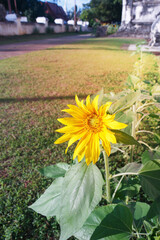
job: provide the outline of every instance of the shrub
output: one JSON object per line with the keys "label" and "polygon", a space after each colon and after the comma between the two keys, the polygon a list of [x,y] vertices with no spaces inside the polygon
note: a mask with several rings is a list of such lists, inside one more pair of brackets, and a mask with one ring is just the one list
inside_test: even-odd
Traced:
{"label": "shrub", "polygon": [[39,30],[35,27],[33,30],[32,34],[39,34]]}
{"label": "shrub", "polygon": [[120,26],[111,24],[109,25],[108,26],[107,31],[107,35],[113,34],[116,33],[119,27]]}
{"label": "shrub", "polygon": [[47,27],[46,29],[46,33],[49,34],[53,34],[54,33],[54,29],[50,27]]}

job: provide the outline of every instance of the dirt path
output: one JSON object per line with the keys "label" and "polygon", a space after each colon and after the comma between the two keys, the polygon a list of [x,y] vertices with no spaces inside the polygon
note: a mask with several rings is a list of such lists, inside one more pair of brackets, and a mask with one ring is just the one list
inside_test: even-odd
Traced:
{"label": "dirt path", "polygon": [[67,44],[70,43],[82,40],[84,40],[91,37],[91,34],[82,34],[84,35],[69,36],[51,39],[35,40],[27,42],[15,43],[14,44],[0,45],[0,60],[7,58],[24,54],[28,52],[43,50],[54,46],[55,45]]}

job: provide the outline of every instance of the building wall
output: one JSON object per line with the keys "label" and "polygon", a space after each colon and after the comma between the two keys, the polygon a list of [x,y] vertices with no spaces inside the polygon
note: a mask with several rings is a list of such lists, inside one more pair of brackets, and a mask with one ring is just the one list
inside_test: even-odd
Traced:
{"label": "building wall", "polygon": [[[0,22],[0,36],[11,36],[18,35],[31,34],[38,30],[39,33],[46,33],[47,28],[53,29],[53,32],[56,33],[69,32],[73,32],[74,30],[74,26],[69,24],[67,28],[66,25],[60,25],[50,24],[48,25],[36,23],[22,23],[19,21],[16,22],[18,23],[14,22]],[[78,31],[80,31],[80,26],[76,26],[78,27]],[[83,32],[83,29],[82,30]]]}
{"label": "building wall", "polygon": [[132,14],[132,22],[136,22],[136,23],[140,22],[153,23],[153,22],[156,18],[157,15],[160,14],[160,1],[156,1],[152,0],[153,1],[133,1]]}
{"label": "building wall", "polygon": [[148,34],[150,33],[151,26],[152,24],[155,20],[158,14],[160,14],[160,0],[123,0],[122,16],[121,27],[122,31],[124,29],[132,29],[130,30],[134,31],[134,29],[147,35]]}

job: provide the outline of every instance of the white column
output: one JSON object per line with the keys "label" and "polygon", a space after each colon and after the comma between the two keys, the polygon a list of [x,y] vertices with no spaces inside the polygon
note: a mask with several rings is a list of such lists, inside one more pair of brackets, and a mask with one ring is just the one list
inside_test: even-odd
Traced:
{"label": "white column", "polygon": [[126,12],[127,2],[128,1],[124,0],[122,2],[122,11],[121,22],[121,26],[125,25],[126,16]]}
{"label": "white column", "polygon": [[129,0],[127,5],[126,12],[126,17],[125,22],[127,25],[130,24],[130,23],[132,19],[132,8],[133,0]]}
{"label": "white column", "polygon": [[133,0],[123,0],[122,5],[123,3],[122,7],[122,11],[121,24],[121,25],[122,30],[124,26],[125,27],[130,24],[130,23],[132,19],[132,8]]}

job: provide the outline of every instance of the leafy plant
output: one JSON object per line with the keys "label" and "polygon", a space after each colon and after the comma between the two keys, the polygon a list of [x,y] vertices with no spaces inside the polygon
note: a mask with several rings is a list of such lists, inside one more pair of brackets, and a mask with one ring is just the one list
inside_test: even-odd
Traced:
{"label": "leafy plant", "polygon": [[109,35],[117,32],[119,27],[117,24],[109,24],[107,28],[107,35]]}
{"label": "leafy plant", "polygon": [[[78,158],[72,166],[61,164],[47,167],[39,170],[44,176],[56,178],[51,185],[37,201],[29,207],[47,217],[55,217],[60,225],[61,231],[60,240],[65,240],[74,235],[77,238],[82,240],[90,239],[95,240],[103,238],[108,239],[131,239],[143,237],[148,238],[151,236],[158,236],[159,216],[159,209],[157,202],[160,196],[160,159],[153,155],[152,160],[147,156],[147,160],[140,163],[133,162],[126,164],[123,168],[117,169],[114,174],[110,174],[109,160],[108,157],[110,155],[108,141],[104,139],[102,134],[103,130],[101,121],[105,121],[106,126],[110,128],[110,133],[106,136],[112,140],[111,133],[115,135],[116,142],[131,145],[138,144],[136,140],[125,132],[116,129],[123,128],[121,123],[113,120],[114,114],[119,114],[118,117],[125,120],[124,112],[130,108],[141,96],[140,91],[132,92],[122,97],[112,104],[108,102],[104,105],[100,105],[104,100],[103,91],[101,91],[99,99],[99,111],[98,108],[97,95],[90,103],[90,98],[87,97],[85,106],[76,96],[77,107],[73,105],[68,105],[69,109],[64,110],[72,115],[72,118],[63,118],[58,120],[67,126],[58,130],[65,134],[54,143],[58,144],[69,140],[68,147],[74,142],[80,138],[81,139],[76,148],[73,157],[78,154]],[[103,187],[104,183],[104,179],[100,170],[95,164],[97,160],[96,155],[99,142],[95,143],[97,137],[95,128],[98,133],[102,143],[101,151],[103,152],[105,167],[105,187]],[[147,204],[143,202],[133,202],[135,195],[139,194],[141,188],[153,203],[151,207]],[[107,202],[106,206],[98,206],[102,198]],[[103,116],[104,106],[108,114]],[[89,145],[92,140],[92,151],[89,150]],[[87,129],[92,132],[92,139],[89,132],[85,132]],[[150,224],[156,231],[151,231]],[[86,120],[81,121],[86,116]],[[134,121],[131,116],[130,121]],[[158,207],[158,212],[154,209]],[[107,119],[113,119],[108,122]],[[94,155],[91,154],[94,150]]]}
{"label": "leafy plant", "polygon": [[[155,120],[158,119],[157,110],[158,101],[154,94],[154,85],[152,81],[148,86],[143,79],[144,74],[143,71],[144,65],[143,63],[142,52],[136,64],[134,74],[129,77],[128,82],[129,90],[121,92],[117,95],[113,94],[104,94],[102,89],[99,93],[99,102],[97,102],[98,97],[94,96],[91,103],[88,96],[86,100],[86,105],[76,97],[77,107],[68,104],[69,109],[64,110],[73,117],[58,120],[67,126],[57,131],[65,134],[54,143],[58,144],[69,140],[68,147],[74,142],[80,139],[73,156],[75,158],[78,153],[78,158],[73,165],[63,167],[55,165],[39,170],[45,177],[49,176],[56,177],[52,184],[40,198],[29,207],[45,216],[55,216],[60,225],[61,231],[60,240],[65,240],[72,236],[82,240],[97,240],[102,238],[107,240],[130,239],[155,239],[160,237],[160,211],[158,202],[160,198],[160,152],[157,145],[154,149],[145,142],[140,139],[138,144],[135,138],[139,139],[139,134],[147,133],[156,136],[158,144],[159,139],[159,135],[155,132],[139,129],[146,116]],[[130,148],[130,164],[127,160],[123,168],[116,168],[114,172],[110,174],[110,169],[108,156],[110,155],[109,146],[109,142],[112,142],[112,149],[111,154],[115,154],[118,151],[122,152],[125,157]],[[151,149],[142,155],[142,162],[133,162],[133,156],[135,152],[135,146],[141,143]],[[98,148],[100,138],[102,146],[100,150],[103,155],[105,169],[96,167]],[[143,200],[139,201],[135,201],[136,197],[142,193],[147,196],[148,203],[153,203],[150,205]],[[110,134],[106,131],[105,136],[102,135],[104,124],[107,129],[109,128]],[[127,128],[120,127],[119,122],[127,123]],[[150,112],[150,106],[154,106],[156,113]],[[105,105],[107,113],[103,116],[103,109]],[[115,135],[116,141],[113,141],[110,133]],[[158,82],[158,75],[156,75],[156,82]],[[106,121],[113,118],[110,123]],[[156,96],[159,96],[159,92],[156,92]],[[81,133],[88,131],[85,135]],[[104,175],[105,177],[105,188],[104,185]],[[92,137],[89,136],[91,130]],[[128,150],[125,145],[129,145]],[[49,194],[51,190],[54,194]],[[44,214],[44,209],[50,209],[46,210]]]}

